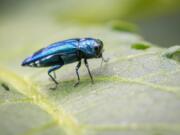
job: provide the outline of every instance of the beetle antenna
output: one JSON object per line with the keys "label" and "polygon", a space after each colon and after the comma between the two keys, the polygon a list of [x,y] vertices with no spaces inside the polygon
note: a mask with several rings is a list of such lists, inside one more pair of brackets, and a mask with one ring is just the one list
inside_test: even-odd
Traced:
{"label": "beetle antenna", "polygon": [[109,58],[105,59],[102,54],[102,59],[101,63],[100,68],[102,68],[102,64],[104,61],[106,64],[109,60]]}

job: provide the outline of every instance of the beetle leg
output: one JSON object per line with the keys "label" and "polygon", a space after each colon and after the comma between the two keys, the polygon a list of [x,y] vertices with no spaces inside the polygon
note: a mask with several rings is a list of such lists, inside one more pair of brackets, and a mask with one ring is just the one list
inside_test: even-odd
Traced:
{"label": "beetle leg", "polygon": [[81,65],[81,60],[80,60],[77,65],[76,68],[76,73],[78,80],[74,85],[75,88],[79,83],[80,81],[80,79],[78,71]]}
{"label": "beetle leg", "polygon": [[102,68],[102,64],[103,62],[107,63],[109,60],[109,58],[107,58],[105,59],[102,54],[102,59],[100,67],[100,70]]}
{"label": "beetle leg", "polygon": [[88,59],[84,59],[84,62],[87,69],[90,77],[91,79],[92,85],[94,82],[94,81],[91,73],[89,67],[87,60]]}
{"label": "beetle leg", "polygon": [[49,76],[55,84],[55,87],[53,88],[50,89],[54,89],[53,90],[57,88],[58,83],[55,78],[51,75],[51,71],[52,72],[60,68],[62,65],[57,65],[52,67],[48,70],[48,74]]}
{"label": "beetle leg", "polygon": [[53,71],[53,75],[54,79],[56,79],[56,75],[55,71]]}

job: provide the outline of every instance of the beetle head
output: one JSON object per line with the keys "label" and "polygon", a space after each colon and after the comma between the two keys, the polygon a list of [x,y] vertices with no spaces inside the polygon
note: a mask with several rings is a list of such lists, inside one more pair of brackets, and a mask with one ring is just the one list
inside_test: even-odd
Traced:
{"label": "beetle head", "polygon": [[96,40],[96,45],[95,43],[94,48],[97,58],[98,58],[102,57],[103,49],[103,42],[101,40],[97,39]]}

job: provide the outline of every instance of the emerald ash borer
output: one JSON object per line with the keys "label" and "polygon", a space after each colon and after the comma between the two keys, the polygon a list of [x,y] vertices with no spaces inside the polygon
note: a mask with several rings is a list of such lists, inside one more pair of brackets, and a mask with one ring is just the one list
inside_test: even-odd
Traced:
{"label": "emerald ash borer", "polygon": [[[73,38],[75,39],[70,39],[57,42],[54,43],[44,48],[43,48],[36,52],[31,56],[27,58],[22,62],[22,66],[39,67],[52,67],[48,70],[48,74],[52,80],[55,84],[54,90],[57,87],[58,83],[56,80],[56,76],[54,71],[62,67],[64,65],[69,64],[74,62],[78,62],[78,63],[75,69],[78,81],[73,85],[76,86],[80,83],[80,79],[78,71],[81,65],[81,60],[84,60],[84,62],[92,82],[93,84],[93,77],[89,68],[88,61],[87,62],[88,59],[97,58],[102,58],[102,61],[108,61],[103,58],[103,43],[100,39],[90,38]],[[54,76],[50,73],[54,72]]]}

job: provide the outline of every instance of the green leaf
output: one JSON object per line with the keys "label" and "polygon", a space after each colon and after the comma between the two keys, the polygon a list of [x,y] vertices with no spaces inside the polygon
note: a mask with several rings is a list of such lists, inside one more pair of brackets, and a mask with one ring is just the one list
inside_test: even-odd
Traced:
{"label": "green leaf", "polygon": [[[7,18],[0,24],[0,119],[0,133],[3,135],[57,135],[61,134],[70,135],[108,134],[106,135],[121,134],[126,135],[130,134],[137,135],[141,134],[145,135],[154,134],[179,134],[180,132],[180,75],[180,66],[179,61],[173,56],[179,55],[178,47],[169,49],[159,48],[152,44],[145,42],[139,35],[128,32],[124,32],[111,29],[106,26],[83,26],[72,24],[60,24],[47,17],[33,14],[33,19],[26,14],[22,14],[12,21],[11,18]],[[23,59],[47,44],[60,40],[67,39],[73,37],[94,37],[103,40],[105,49],[104,56],[110,59],[108,63],[104,63],[101,69],[100,67],[101,59],[95,59],[89,60],[89,64],[96,84],[92,85],[85,67],[83,65],[80,70],[81,82],[79,86],[75,88],[73,86],[77,79],[75,73],[75,69],[76,63],[64,66],[57,73],[57,80],[61,83],[55,91],[48,89],[54,85],[47,75],[47,69],[24,68],[20,66]],[[148,45],[145,49],[136,49],[141,48]]]}

